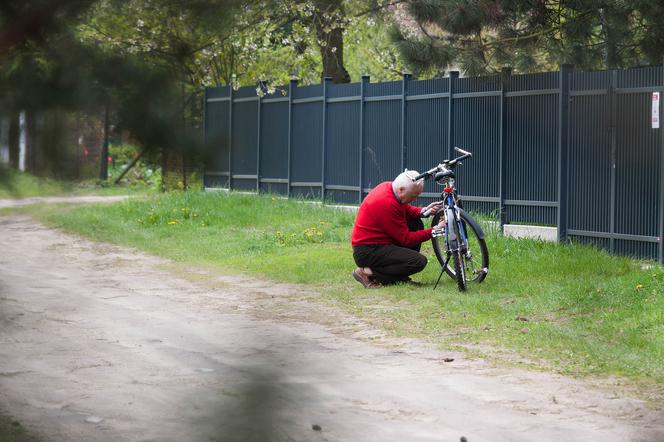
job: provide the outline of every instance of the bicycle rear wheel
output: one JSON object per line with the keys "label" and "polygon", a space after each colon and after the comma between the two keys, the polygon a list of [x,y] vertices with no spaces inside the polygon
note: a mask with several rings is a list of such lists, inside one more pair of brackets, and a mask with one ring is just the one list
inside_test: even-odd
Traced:
{"label": "bicycle rear wheel", "polygon": [[[432,238],[432,244],[437,258],[441,266],[445,265],[445,272],[453,279],[457,280],[457,275],[459,271],[456,269],[455,258],[459,260],[459,268],[463,270],[462,274],[464,281],[481,283],[485,278],[488,272],[489,262],[489,257],[488,250],[482,229],[473,218],[468,215],[465,211],[460,210],[461,220],[461,225],[465,233],[467,240],[459,248],[459,252],[455,257],[454,252],[448,251],[445,242],[445,235]],[[433,217],[432,225],[438,224],[442,215],[441,211]]]}

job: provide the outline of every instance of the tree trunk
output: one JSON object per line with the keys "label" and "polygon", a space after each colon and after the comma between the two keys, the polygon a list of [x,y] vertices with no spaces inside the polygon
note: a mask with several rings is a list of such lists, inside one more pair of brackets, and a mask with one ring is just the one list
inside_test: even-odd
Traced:
{"label": "tree trunk", "polygon": [[350,83],[350,76],[344,65],[343,56],[343,28],[338,21],[332,17],[340,13],[343,18],[345,13],[340,0],[317,0],[315,3],[317,12],[314,24],[319,44],[323,67],[321,78],[330,77],[334,83]]}
{"label": "tree trunk", "polygon": [[19,163],[19,151],[20,153],[19,140],[20,131],[19,124],[19,116],[18,112],[12,112],[10,116],[9,133],[9,163],[11,168],[18,169]]}
{"label": "tree trunk", "polygon": [[103,140],[101,148],[100,163],[100,173],[99,177],[101,181],[106,181],[108,178],[108,167],[109,145],[109,105],[106,103],[104,111],[104,131]]}
{"label": "tree trunk", "polygon": [[344,65],[343,58],[343,40],[342,29],[338,28],[334,28],[327,36],[328,40],[328,45],[320,47],[321,55],[323,63],[323,71],[321,77],[322,81],[326,76],[332,78],[333,83],[348,83],[351,81],[350,76]]}

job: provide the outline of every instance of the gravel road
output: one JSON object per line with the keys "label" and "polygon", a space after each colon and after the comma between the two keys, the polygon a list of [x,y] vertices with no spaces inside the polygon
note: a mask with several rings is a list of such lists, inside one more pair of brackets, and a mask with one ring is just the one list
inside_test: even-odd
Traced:
{"label": "gravel road", "polygon": [[0,215],[0,410],[15,417],[41,441],[459,441],[462,435],[469,441],[664,441],[664,415],[648,410],[641,401],[554,374],[493,367],[484,361],[465,359],[462,354],[437,351],[418,341],[393,339],[353,317],[316,301],[316,294],[298,286],[278,284],[242,276],[191,269],[126,248],[91,242],[45,227],[22,215]]}

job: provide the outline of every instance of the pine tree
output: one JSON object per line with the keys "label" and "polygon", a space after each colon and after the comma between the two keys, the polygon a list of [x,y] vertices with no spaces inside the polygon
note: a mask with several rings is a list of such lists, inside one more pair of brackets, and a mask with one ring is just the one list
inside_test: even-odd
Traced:
{"label": "pine tree", "polygon": [[392,32],[392,37],[406,62],[416,74],[439,75],[451,68],[458,68],[470,76],[497,71],[503,66],[512,66],[516,72],[529,72],[556,68],[563,63],[570,63],[581,69],[622,68],[643,65],[659,64],[664,53],[664,4],[654,0],[561,0],[555,1],[533,0],[529,1],[509,0],[408,0],[405,10],[414,23],[397,19]]}

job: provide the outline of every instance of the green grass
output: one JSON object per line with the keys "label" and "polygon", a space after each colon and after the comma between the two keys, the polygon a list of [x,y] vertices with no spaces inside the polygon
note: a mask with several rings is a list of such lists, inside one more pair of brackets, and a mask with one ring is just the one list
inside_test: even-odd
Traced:
{"label": "green grass", "polygon": [[8,442],[33,442],[37,440],[31,436],[18,421],[9,416],[3,415],[0,414],[0,440]]}
{"label": "green grass", "polygon": [[40,196],[69,195],[84,195],[88,194],[109,195],[116,195],[140,192],[148,192],[148,188],[134,187],[102,186],[93,180],[78,182],[61,181],[47,178],[41,178],[11,169],[7,169],[0,166],[0,198],[22,198]]}
{"label": "green grass", "polygon": [[132,200],[111,205],[75,207],[35,207],[29,210],[48,224],[98,240],[128,245],[181,262],[215,267],[226,271],[242,271],[278,280],[306,284],[319,290],[325,298],[385,328],[392,334],[424,338],[445,346],[462,347],[489,357],[501,358],[499,350],[507,349],[528,364],[575,375],[614,375],[658,383],[664,382],[664,269],[661,265],[618,257],[581,245],[562,246],[541,241],[504,238],[492,228],[487,237],[491,259],[490,272],[484,284],[471,286],[467,293],[459,293],[453,281],[445,275],[437,291],[432,290],[439,269],[429,242],[422,251],[429,257],[429,266],[414,279],[427,284],[423,287],[401,286],[366,291],[349,276],[354,267],[349,239],[354,213],[272,197],[217,193],[190,192],[156,196],[148,200]]}

